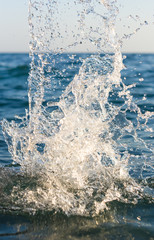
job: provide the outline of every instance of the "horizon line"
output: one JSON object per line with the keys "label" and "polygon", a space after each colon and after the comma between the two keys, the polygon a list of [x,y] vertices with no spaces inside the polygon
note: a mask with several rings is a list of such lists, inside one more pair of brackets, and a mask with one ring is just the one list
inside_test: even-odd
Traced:
{"label": "horizon line", "polygon": [[[0,54],[28,54],[31,52],[29,51],[7,51],[9,52],[5,51],[7,52],[0,51]],[[150,51],[152,52],[149,51],[145,52],[147,51],[139,52],[137,51],[136,53],[135,51],[133,52],[121,51],[122,54],[154,54],[154,51]],[[97,54],[97,52],[86,52],[80,51],[82,52],[77,51],[79,52],[64,52],[59,54]],[[113,54],[111,53],[106,53],[109,54]]]}

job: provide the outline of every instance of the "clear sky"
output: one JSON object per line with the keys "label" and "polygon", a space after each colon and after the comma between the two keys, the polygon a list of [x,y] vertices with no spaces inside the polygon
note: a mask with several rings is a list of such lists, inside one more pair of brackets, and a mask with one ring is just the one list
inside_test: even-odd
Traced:
{"label": "clear sky", "polygon": [[[123,48],[123,52],[154,52],[154,0],[117,0],[120,7],[119,9],[120,11],[118,18],[117,29],[118,34],[122,37],[124,33],[131,33],[137,28],[145,21],[148,23],[141,27],[141,30],[139,31],[129,39],[124,41]],[[28,52],[29,50],[28,41],[29,43],[28,12],[28,0],[0,0],[0,52]]]}

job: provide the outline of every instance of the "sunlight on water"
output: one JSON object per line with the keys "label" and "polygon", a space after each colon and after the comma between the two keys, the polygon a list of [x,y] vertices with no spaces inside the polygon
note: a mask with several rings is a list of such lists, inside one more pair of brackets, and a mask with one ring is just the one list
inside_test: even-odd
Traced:
{"label": "sunlight on water", "polygon": [[[10,122],[3,120],[3,132],[14,162],[21,166],[17,171],[20,176],[25,176],[25,183],[29,183],[31,178],[31,184],[24,186],[20,183],[12,187],[11,196],[16,206],[22,207],[30,211],[39,209],[52,210],[61,210],[68,214],[79,214],[83,215],[98,214],[103,211],[107,203],[114,200],[135,203],[145,195],[145,189],[130,176],[130,170],[135,170],[137,166],[145,169],[147,159],[152,159],[152,148],[141,135],[144,130],[149,133],[153,130],[146,125],[153,115],[153,112],[142,112],[131,96],[130,91],[136,84],[126,85],[121,78],[121,72],[124,67],[121,51],[121,42],[115,31],[118,9],[116,0],[91,0],[63,1],[37,1],[29,0],[30,47],[31,67],[28,80],[29,84],[29,109],[24,117],[16,117],[16,121]],[[96,52],[77,59],[76,51]],[[128,116],[131,111],[136,117],[136,122],[131,121]],[[143,150],[138,154],[134,154],[133,148]],[[77,74],[75,70],[77,62],[81,63]],[[135,177],[146,182],[142,175]],[[72,15],[75,19],[71,21]]]}

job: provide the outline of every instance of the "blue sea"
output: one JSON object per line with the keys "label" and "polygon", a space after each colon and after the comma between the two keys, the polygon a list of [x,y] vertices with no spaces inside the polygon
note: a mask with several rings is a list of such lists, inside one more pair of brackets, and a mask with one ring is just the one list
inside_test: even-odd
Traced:
{"label": "blue sea", "polygon": [[[0,240],[10,239],[15,240],[20,239],[27,240],[50,239],[54,240],[67,239],[78,240],[76,239],[89,240],[107,239],[129,240],[133,239],[137,240],[154,239],[154,204],[153,200],[154,194],[154,170],[153,172],[154,162],[152,151],[154,144],[154,135],[151,129],[154,127],[154,120],[151,116],[147,121],[147,125],[150,130],[140,132],[141,138],[145,140],[150,149],[149,153],[144,145],[135,146],[130,137],[130,148],[128,148],[128,152],[131,156],[128,166],[128,172],[133,179],[144,186],[144,194],[139,198],[137,202],[132,201],[121,201],[114,199],[108,203],[107,207],[99,214],[94,216],[92,215],[67,214],[63,211],[54,211],[54,209],[47,208],[46,210],[38,207],[36,211],[31,211],[31,206],[25,211],[14,202],[19,200],[14,197],[12,202],[12,189],[21,185],[22,192],[30,187],[35,188],[35,180],[24,173],[20,174],[20,164],[15,165],[10,154],[2,132],[2,128],[0,124]],[[9,53],[5,54],[0,54],[0,121],[6,118],[9,122],[15,119],[16,114],[21,117],[25,115],[25,109],[29,109],[28,98],[28,77],[30,69],[30,59],[28,54],[24,53],[22,54]],[[154,111],[154,54],[123,54],[124,58],[123,62],[125,66],[121,73],[121,77],[126,86],[134,84],[129,90],[133,100],[140,110],[142,114],[148,113],[149,114]],[[74,75],[78,73],[82,63],[80,59],[88,58],[88,54],[79,53],[74,55],[76,61],[73,68],[68,72],[67,76],[57,76],[57,79],[61,79],[62,83],[56,86],[52,92],[53,101],[57,101],[62,93],[73,79]],[[67,55],[63,53],[59,68],[67,67],[72,66],[72,61]],[[135,125],[137,116],[134,111],[128,111],[128,119]],[[114,95],[109,98],[117,107],[121,104],[120,100]],[[133,162],[133,156],[138,156],[138,162]],[[24,198],[22,194],[23,207],[24,209]],[[124,186],[119,184],[119,188]]]}

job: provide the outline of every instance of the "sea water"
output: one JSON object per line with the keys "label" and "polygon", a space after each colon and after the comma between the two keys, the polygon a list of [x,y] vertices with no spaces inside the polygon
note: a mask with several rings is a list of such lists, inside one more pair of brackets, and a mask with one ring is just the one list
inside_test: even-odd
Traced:
{"label": "sea water", "polygon": [[[116,1],[76,1],[69,3],[42,1],[30,1],[29,8],[29,21],[31,38],[30,47],[31,64],[28,70],[29,60],[27,55],[1,55],[2,85],[2,116],[6,118],[9,110],[8,120],[3,120],[2,125],[3,132],[12,159],[7,158],[6,149],[2,139],[2,147],[5,153],[2,157],[1,180],[1,195],[0,200],[2,212],[12,212],[26,214],[48,214],[48,230],[43,230],[45,226],[43,222],[40,237],[44,234],[51,235],[51,222],[55,218],[55,229],[60,220],[64,223],[62,225],[66,231],[65,223],[71,220],[68,234],[72,234],[73,239],[74,226],[79,223],[85,225],[86,230],[80,229],[76,234],[82,237],[87,236],[94,237],[93,232],[97,235],[109,237],[104,223],[122,224],[131,221],[129,214],[133,205],[137,214],[134,223],[148,228],[149,236],[152,222],[150,217],[146,219],[147,225],[141,221],[143,213],[147,207],[152,209],[153,199],[153,131],[152,127],[153,121],[153,55],[131,55],[121,56],[121,42],[116,33],[116,21],[118,10]],[[25,231],[31,232],[27,220],[22,220],[22,227],[19,233]],[[69,17],[73,9],[75,25],[65,17],[64,12]],[[28,73],[28,100],[24,84]],[[33,224],[38,239],[38,227],[34,217]],[[64,232],[59,229],[57,235],[62,237]],[[82,49],[90,53],[79,53],[77,49]],[[66,214],[69,218],[59,215],[52,214]],[[71,221],[73,215],[79,216]],[[13,111],[15,105],[18,112]],[[39,215],[40,221],[44,217]],[[127,229],[126,234],[131,239],[129,235]],[[96,227],[92,227],[94,221]],[[146,203],[144,208],[140,207]],[[95,23],[91,19],[95,18]],[[88,221],[86,217],[91,217]],[[119,230],[115,233],[119,234]]]}

